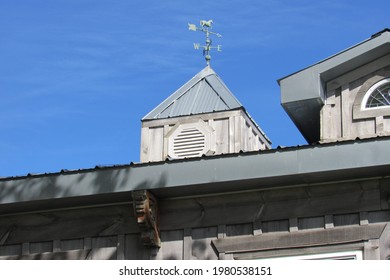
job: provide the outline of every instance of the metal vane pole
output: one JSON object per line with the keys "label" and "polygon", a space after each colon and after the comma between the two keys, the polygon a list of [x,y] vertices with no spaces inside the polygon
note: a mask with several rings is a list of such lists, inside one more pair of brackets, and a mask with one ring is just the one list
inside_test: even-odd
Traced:
{"label": "metal vane pole", "polygon": [[218,37],[222,37],[222,35],[221,34],[210,31],[212,28],[213,21],[211,20],[205,21],[207,20],[201,20],[200,23],[201,27],[198,27],[194,24],[192,24],[188,23],[188,26],[189,30],[196,31],[201,31],[205,33],[206,35],[206,44],[203,46],[200,45],[200,43],[194,43],[194,48],[198,50],[201,46],[203,49],[203,55],[205,58],[206,62],[209,67],[210,64],[211,57],[210,53],[210,50],[214,48],[218,51],[222,51],[222,45],[212,46],[212,41],[210,37],[210,35],[215,35]]}

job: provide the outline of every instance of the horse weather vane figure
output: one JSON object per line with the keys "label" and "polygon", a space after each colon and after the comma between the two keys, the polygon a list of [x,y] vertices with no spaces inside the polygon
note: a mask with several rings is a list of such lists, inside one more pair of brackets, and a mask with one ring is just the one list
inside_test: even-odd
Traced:
{"label": "horse weather vane figure", "polygon": [[205,33],[206,35],[206,44],[203,46],[200,45],[200,43],[194,43],[194,48],[198,50],[201,46],[203,49],[203,55],[205,58],[207,64],[209,67],[211,58],[210,51],[212,48],[217,49],[217,51],[222,51],[222,45],[212,46],[212,41],[210,37],[210,35],[215,35],[218,37],[222,37],[222,35],[221,34],[210,31],[212,28],[213,21],[211,20],[205,21],[207,20],[201,20],[200,23],[201,27],[198,27],[194,24],[192,24],[188,23],[188,26],[189,30],[196,31],[201,31]]}

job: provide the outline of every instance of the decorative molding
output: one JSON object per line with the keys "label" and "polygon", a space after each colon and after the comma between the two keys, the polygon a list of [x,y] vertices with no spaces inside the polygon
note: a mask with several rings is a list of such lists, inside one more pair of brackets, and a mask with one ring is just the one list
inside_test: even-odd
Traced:
{"label": "decorative molding", "polygon": [[161,243],[159,231],[159,219],[158,204],[157,200],[152,193],[146,190],[137,190],[132,192],[133,202],[134,209],[137,220],[138,225],[141,232],[141,237],[145,246],[150,247],[160,247]]}

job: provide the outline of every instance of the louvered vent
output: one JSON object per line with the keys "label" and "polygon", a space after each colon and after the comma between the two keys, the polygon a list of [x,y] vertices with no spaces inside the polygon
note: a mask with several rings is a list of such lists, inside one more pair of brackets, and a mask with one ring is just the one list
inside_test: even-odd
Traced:
{"label": "louvered vent", "polygon": [[178,158],[193,157],[201,156],[205,149],[205,136],[200,130],[195,127],[188,127],[190,128],[185,128],[180,131],[173,140],[173,147],[174,153]]}
{"label": "louvered vent", "polygon": [[169,131],[165,137],[168,141],[168,151],[167,155],[174,159],[180,158],[199,157],[203,155],[209,155],[214,153],[210,148],[212,139],[213,132],[213,128],[203,121],[204,120],[199,119],[198,120],[190,123],[178,123]]}

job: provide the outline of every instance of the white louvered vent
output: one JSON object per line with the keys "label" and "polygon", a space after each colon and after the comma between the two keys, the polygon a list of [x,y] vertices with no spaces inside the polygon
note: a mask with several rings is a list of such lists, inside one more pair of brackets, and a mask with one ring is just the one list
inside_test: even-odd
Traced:
{"label": "white louvered vent", "polygon": [[176,136],[173,140],[173,149],[175,154],[178,158],[191,157],[201,156],[205,148],[205,136],[200,130],[195,127],[190,127],[181,130]]}
{"label": "white louvered vent", "polygon": [[214,130],[201,119],[190,123],[178,123],[167,133],[166,137],[168,141],[168,155],[172,158],[180,158],[199,157],[205,154],[212,154],[211,146],[212,136]]}

